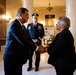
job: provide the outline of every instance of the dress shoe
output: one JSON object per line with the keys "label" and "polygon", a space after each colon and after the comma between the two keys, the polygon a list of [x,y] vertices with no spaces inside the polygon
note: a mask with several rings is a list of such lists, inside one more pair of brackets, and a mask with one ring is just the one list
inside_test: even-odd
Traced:
{"label": "dress shoe", "polygon": [[38,68],[35,68],[35,71],[38,71]]}
{"label": "dress shoe", "polygon": [[33,67],[28,67],[27,71],[30,71],[32,68]]}

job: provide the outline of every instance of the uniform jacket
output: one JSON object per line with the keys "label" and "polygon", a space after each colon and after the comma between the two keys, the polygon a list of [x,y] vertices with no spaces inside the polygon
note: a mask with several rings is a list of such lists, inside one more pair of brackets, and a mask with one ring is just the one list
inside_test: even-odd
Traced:
{"label": "uniform jacket", "polygon": [[27,61],[28,55],[28,50],[31,48],[32,51],[34,51],[36,47],[34,43],[29,37],[27,31],[25,32],[22,28],[22,27],[17,19],[16,19],[9,25],[6,36],[6,41],[4,53],[4,57],[3,58],[7,60],[7,57],[9,57],[14,60],[17,60],[17,62],[25,63]]}
{"label": "uniform jacket", "polygon": [[29,25],[28,23],[27,30],[32,40],[33,39],[38,39],[39,43],[38,41],[37,45],[41,45],[41,39],[43,38],[44,34],[44,29],[42,24],[38,23],[37,24],[35,27],[33,24],[34,23],[30,23]]}
{"label": "uniform jacket", "polygon": [[49,55],[48,63],[51,64],[56,67],[60,67],[61,69],[67,67],[67,66],[71,66],[71,67],[75,66],[75,61],[73,60],[76,60],[75,57],[75,52],[74,43],[74,39],[71,33],[68,29],[64,29],[61,33],[57,34],[57,35],[52,43],[49,45],[48,52],[50,56]]}

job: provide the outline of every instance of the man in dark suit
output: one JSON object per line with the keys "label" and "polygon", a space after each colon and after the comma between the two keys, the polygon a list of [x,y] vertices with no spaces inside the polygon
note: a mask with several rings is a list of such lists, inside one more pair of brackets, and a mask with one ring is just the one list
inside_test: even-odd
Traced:
{"label": "man in dark suit", "polygon": [[[31,38],[37,46],[41,45],[42,43],[42,39],[44,35],[44,29],[42,24],[37,22],[39,21],[38,20],[39,14],[35,13],[33,13],[32,16],[33,23],[28,24],[27,28],[27,32],[28,32]],[[38,71],[40,59],[40,53],[37,51],[35,51],[36,56],[35,67],[35,71]],[[32,61],[33,53],[30,48],[29,53],[29,66],[27,70],[30,71],[32,68]]]}
{"label": "man in dark suit", "polygon": [[56,25],[56,28],[59,32],[56,36],[52,43],[48,45],[50,46],[46,49],[44,50],[47,50],[50,56],[48,60],[48,63],[53,65],[55,67],[57,75],[73,75],[75,68],[75,63],[76,65],[75,59],[76,61],[75,54],[74,39],[69,29],[70,25],[70,19],[64,16],[60,16],[62,17],[59,17],[59,19]]}
{"label": "man in dark suit", "polygon": [[6,41],[4,53],[3,59],[4,61],[4,69],[5,75],[22,75],[22,69],[23,63],[24,65],[27,61],[28,57],[28,51],[30,48],[32,52],[38,48],[31,39],[30,39],[28,34],[26,30],[24,32],[23,26],[22,28],[23,24],[23,23],[27,22],[28,18],[29,18],[28,11],[26,8],[19,8],[17,12],[16,19],[10,23],[9,28],[8,26],[6,37]]}

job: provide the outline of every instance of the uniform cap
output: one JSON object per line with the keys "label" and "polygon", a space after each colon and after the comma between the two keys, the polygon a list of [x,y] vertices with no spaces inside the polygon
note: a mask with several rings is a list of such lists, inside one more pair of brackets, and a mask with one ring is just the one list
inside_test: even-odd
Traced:
{"label": "uniform cap", "polygon": [[37,18],[39,17],[39,14],[35,13],[34,14],[33,12],[32,17]]}

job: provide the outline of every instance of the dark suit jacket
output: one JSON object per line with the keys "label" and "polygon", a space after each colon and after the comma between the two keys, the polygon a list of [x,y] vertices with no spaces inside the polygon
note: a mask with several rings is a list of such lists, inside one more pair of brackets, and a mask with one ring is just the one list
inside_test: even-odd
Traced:
{"label": "dark suit jacket", "polygon": [[18,62],[22,63],[26,63],[28,56],[28,50],[31,49],[32,49],[33,52],[36,48],[35,44],[34,43],[29,37],[27,31],[25,32],[22,28],[22,27],[17,19],[16,19],[9,25],[6,36],[6,41],[4,53],[4,58],[3,56],[4,60],[8,60],[6,59],[10,57],[11,61],[13,58],[13,62],[15,60]]}
{"label": "dark suit jacket", "polygon": [[28,23],[27,30],[29,34],[31,39],[36,39],[40,42],[35,43],[38,45],[41,45],[41,39],[43,38],[44,34],[44,29],[42,24],[41,23],[37,23],[36,27],[35,25],[34,27],[33,23],[30,23],[29,25]]}
{"label": "dark suit jacket", "polygon": [[48,52],[50,56],[48,60],[48,63],[53,65],[54,67],[58,67],[62,69],[63,68],[65,68],[69,66],[70,68],[70,66],[73,67],[75,66],[75,60],[74,62],[75,58],[75,54],[74,41],[73,37],[71,33],[68,29],[64,29],[61,33],[57,34],[57,35],[52,43],[49,45]]}

